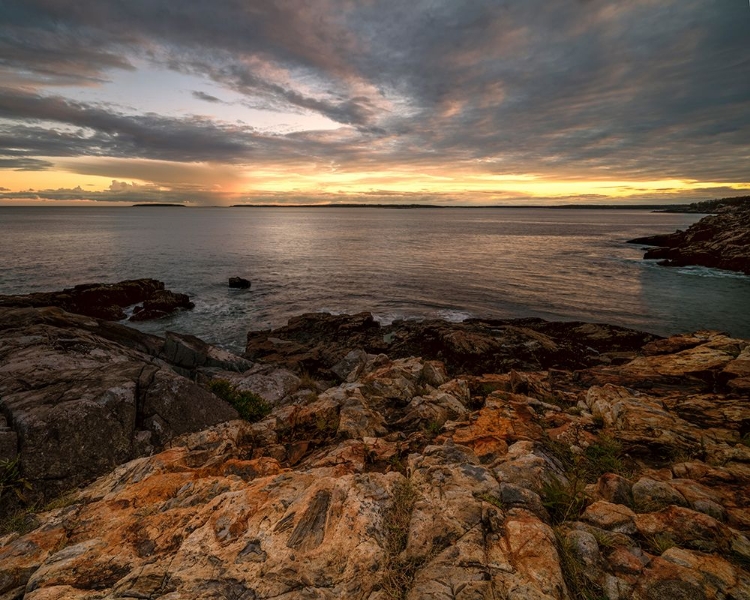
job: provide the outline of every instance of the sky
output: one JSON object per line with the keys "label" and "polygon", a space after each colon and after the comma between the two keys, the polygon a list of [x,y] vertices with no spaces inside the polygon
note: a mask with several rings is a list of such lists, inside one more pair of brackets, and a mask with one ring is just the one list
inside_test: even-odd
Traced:
{"label": "sky", "polygon": [[454,205],[680,202],[750,194],[750,7],[747,0],[218,0],[0,0],[0,204],[130,204],[136,202],[179,202],[197,206],[238,204],[423,203]]}

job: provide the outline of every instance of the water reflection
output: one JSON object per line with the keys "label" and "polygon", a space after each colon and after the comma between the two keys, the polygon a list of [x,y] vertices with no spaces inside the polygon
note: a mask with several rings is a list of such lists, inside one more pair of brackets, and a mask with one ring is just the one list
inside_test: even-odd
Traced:
{"label": "water reflection", "polygon": [[[623,243],[628,238],[687,227],[698,216],[610,210],[470,209],[416,210],[349,209],[208,209],[0,208],[1,294],[54,289],[85,281],[110,281],[139,277],[155,277],[195,298],[196,309],[162,321],[138,326],[158,334],[167,329],[189,332],[240,350],[247,330],[282,325],[290,316],[307,311],[328,310],[336,312],[371,311],[384,320],[405,317],[450,317],[482,316],[500,318],[531,316],[609,322],[665,333],[709,327],[731,330],[732,334],[750,337],[750,316],[744,308],[750,293],[750,277],[710,277],[706,271],[672,270],[643,263],[641,249]],[[238,293],[225,287],[228,276],[242,275],[254,281],[250,292]]]}

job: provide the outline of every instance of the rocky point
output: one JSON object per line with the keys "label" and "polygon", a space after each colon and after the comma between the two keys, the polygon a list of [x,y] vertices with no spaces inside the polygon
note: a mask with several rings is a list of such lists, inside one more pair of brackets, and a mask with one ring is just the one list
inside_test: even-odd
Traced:
{"label": "rocky point", "polygon": [[175,293],[165,289],[165,283],[152,279],[137,279],[111,284],[101,283],[83,284],[57,292],[44,292],[12,296],[0,295],[0,307],[59,307],[69,312],[112,321],[124,320],[127,316],[125,308],[134,306],[134,313],[129,320],[140,321],[164,317],[179,309],[193,309],[194,305],[186,294]]}
{"label": "rocky point", "polygon": [[727,205],[718,209],[717,214],[706,216],[686,230],[673,233],[633,239],[628,242],[652,247],[643,256],[647,259],[659,259],[662,266],[681,266],[696,265],[735,271],[750,275],[750,202],[746,201],[740,204]]}
{"label": "rocky point", "polygon": [[[251,334],[245,363],[191,338],[164,339],[127,335],[122,326],[82,321],[60,312],[24,315],[25,324],[3,335],[1,377],[6,414],[9,385],[14,411],[25,411],[25,392],[39,376],[63,383],[45,402],[52,405],[78,382],[66,382],[55,367],[67,352],[66,372],[93,361],[85,382],[136,360],[133,347],[150,370],[186,374],[200,382],[219,379],[263,397],[273,411],[255,423],[215,414],[222,423],[163,439],[160,446],[48,504],[20,514],[0,537],[0,597],[34,600],[114,598],[209,599],[523,599],[558,600],[596,598],[644,600],[750,598],[750,342],[709,330],[665,339],[606,326],[541,322],[402,323],[379,329],[367,315],[302,317],[280,331]],[[167,387],[184,411],[220,400]],[[106,407],[106,383],[89,401]],[[37,370],[22,371],[23,360],[36,362]],[[73,328],[81,342],[65,343]]]}

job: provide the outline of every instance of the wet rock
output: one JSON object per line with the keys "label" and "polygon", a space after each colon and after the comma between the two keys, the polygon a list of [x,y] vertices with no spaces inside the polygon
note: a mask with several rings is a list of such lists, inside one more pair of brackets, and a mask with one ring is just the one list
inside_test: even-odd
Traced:
{"label": "wet rock", "polygon": [[228,287],[236,289],[249,289],[251,286],[251,281],[247,279],[240,277],[230,277],[228,281]]}
{"label": "wet rock", "polygon": [[162,289],[157,291],[152,294],[144,301],[142,306],[136,307],[134,313],[130,318],[131,321],[142,321],[155,319],[164,317],[179,309],[191,309],[195,307],[194,303],[190,301],[189,296],[185,294],[177,293]]}
{"label": "wet rock", "polygon": [[80,285],[58,292],[48,292],[14,296],[0,296],[0,307],[59,307],[69,312],[112,321],[123,320],[126,315],[122,308],[143,302],[146,309],[162,311],[168,313],[178,307],[193,308],[185,294],[174,294],[166,290],[163,282],[151,279],[139,279],[110,284],[97,283]]}
{"label": "wet rock", "polygon": [[289,320],[287,326],[271,331],[249,332],[246,350],[246,358],[313,374],[326,374],[353,350],[360,350],[373,355],[385,353],[392,359],[419,356],[427,360],[439,360],[445,365],[449,374],[468,373],[479,375],[486,373],[500,373],[512,369],[539,370],[551,367],[576,368],[611,362],[609,358],[602,358],[602,352],[632,351],[653,340],[655,336],[617,327],[580,323],[557,323],[534,319],[499,321],[470,320],[463,323],[449,323],[437,320],[417,321],[398,321],[386,326],[379,325],[368,312],[355,315],[333,315],[322,313],[310,313]]}

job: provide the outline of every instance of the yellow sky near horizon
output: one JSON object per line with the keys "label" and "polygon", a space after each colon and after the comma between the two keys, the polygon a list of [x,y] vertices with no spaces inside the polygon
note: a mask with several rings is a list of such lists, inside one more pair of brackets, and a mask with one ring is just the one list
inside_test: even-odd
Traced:
{"label": "yellow sky near horizon", "polygon": [[[540,174],[501,175],[456,167],[452,170],[443,166],[373,170],[347,170],[321,169],[311,165],[265,165],[261,168],[253,169],[236,165],[171,163],[164,161],[129,161],[105,159],[80,161],[74,159],[63,163],[64,167],[41,171],[4,171],[0,183],[4,193],[1,204],[37,203],[48,196],[56,204],[68,203],[79,204],[90,196],[95,197],[97,204],[109,201],[96,193],[110,192],[115,181],[128,183],[125,187],[134,191],[147,189],[184,193],[188,202],[191,195],[201,195],[198,204],[230,204],[240,199],[251,202],[254,197],[272,196],[309,197],[313,203],[317,197],[335,195],[367,202],[368,196],[393,196],[406,198],[413,196],[442,198],[453,195],[464,203],[477,204],[511,202],[519,198],[551,200],[579,199],[595,203],[621,201],[646,195],[668,199],[684,193],[693,193],[716,188],[750,189],[749,182],[703,181],[672,179],[641,180],[546,177]],[[30,190],[36,192],[40,199],[22,198],[14,200],[8,196]],[[81,197],[58,199],[51,193],[76,190]]]}

